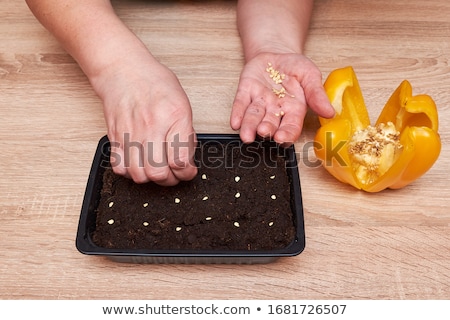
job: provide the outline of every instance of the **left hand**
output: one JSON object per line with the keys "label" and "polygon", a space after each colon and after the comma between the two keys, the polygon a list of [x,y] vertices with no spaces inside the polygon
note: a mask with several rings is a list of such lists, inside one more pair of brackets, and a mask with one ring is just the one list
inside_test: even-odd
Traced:
{"label": "left hand", "polygon": [[[321,72],[311,60],[301,54],[290,53],[285,54],[261,53],[247,62],[241,74],[239,83],[232,109],[230,124],[233,130],[240,130],[240,136],[244,143],[254,142],[257,134],[264,138],[269,138],[284,146],[288,146],[294,143],[300,136],[308,106],[321,117],[330,118],[334,116],[334,111],[323,88]],[[269,62],[273,69],[284,75],[281,84],[276,84],[267,70]],[[286,91],[285,95],[276,94],[272,89],[281,90],[282,86]]]}

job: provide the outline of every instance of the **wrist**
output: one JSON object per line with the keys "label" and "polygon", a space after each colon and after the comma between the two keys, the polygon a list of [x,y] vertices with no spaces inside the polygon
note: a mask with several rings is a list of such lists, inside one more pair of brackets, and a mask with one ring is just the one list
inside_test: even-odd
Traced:
{"label": "wrist", "polygon": [[289,46],[277,41],[274,41],[270,43],[266,43],[263,45],[252,45],[244,46],[244,56],[246,61],[252,60],[254,58],[259,55],[266,54],[302,54],[303,49],[300,45],[296,46],[289,45]]}
{"label": "wrist", "polygon": [[239,0],[237,10],[237,23],[243,46],[245,56],[247,61],[262,52],[281,54],[284,53],[293,53],[302,54],[308,31],[310,18],[313,4],[313,0],[285,0],[281,1],[263,0],[259,1],[245,0]]}

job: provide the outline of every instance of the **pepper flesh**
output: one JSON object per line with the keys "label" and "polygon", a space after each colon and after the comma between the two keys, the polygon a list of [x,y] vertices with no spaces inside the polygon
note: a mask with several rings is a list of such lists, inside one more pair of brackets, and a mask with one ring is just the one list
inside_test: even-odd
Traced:
{"label": "pepper flesh", "polygon": [[[332,71],[324,84],[325,91],[336,112],[335,117],[331,119],[319,118],[321,125],[315,136],[315,151],[317,158],[321,160],[325,169],[340,181],[369,192],[378,192],[387,188],[395,189],[402,188],[417,179],[430,169],[440,155],[441,145],[440,137],[438,133],[438,117],[436,105],[429,95],[412,95],[412,87],[408,81],[404,80],[394,92],[387,102],[374,126],[371,127],[368,113],[358,81],[352,66]],[[389,147],[379,154],[379,163],[374,164],[374,169],[368,169],[366,163],[351,152],[351,147],[363,143],[360,139],[365,139],[372,127],[382,135],[392,134],[391,139],[396,135],[396,141],[391,143]],[[373,163],[374,161],[363,154],[367,163]],[[387,134],[384,130],[390,130]]]}

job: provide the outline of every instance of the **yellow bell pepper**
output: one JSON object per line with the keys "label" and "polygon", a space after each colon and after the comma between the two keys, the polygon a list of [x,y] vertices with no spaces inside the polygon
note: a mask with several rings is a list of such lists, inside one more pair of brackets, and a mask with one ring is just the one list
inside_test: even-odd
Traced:
{"label": "yellow bell pepper", "polygon": [[429,95],[420,95],[412,96],[412,87],[408,81],[403,81],[387,102],[374,127],[371,124],[358,81],[352,67],[347,67],[331,72],[324,84],[327,95],[336,112],[335,117],[331,119],[319,118],[321,126],[316,133],[314,147],[317,158],[321,160],[325,169],[340,181],[369,192],[377,192],[387,188],[396,189],[404,187],[421,176],[430,169],[440,155],[441,145],[440,137],[438,133],[438,117],[436,105]]}

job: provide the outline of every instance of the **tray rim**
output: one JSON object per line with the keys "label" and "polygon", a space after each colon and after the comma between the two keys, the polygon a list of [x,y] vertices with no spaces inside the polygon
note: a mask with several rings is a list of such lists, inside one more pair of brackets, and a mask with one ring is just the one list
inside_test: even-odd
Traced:
{"label": "tray rim", "polygon": [[[156,261],[165,261],[169,263],[190,263],[189,258],[192,262],[205,261],[199,263],[227,263],[227,260],[239,263],[266,263],[281,257],[297,256],[305,249],[305,235],[304,218],[301,189],[297,158],[294,145],[287,148],[286,156],[287,170],[291,180],[291,195],[294,195],[294,205],[293,212],[295,216],[296,232],[296,238],[290,245],[281,249],[250,251],[232,250],[228,251],[218,250],[174,250],[152,249],[115,249],[99,247],[93,243],[88,228],[88,218],[92,218],[93,200],[99,172],[105,162],[109,164],[108,152],[104,150],[109,146],[109,138],[105,135],[99,140],[90,171],[83,200],[76,237],[76,248],[80,253],[88,255],[105,256],[114,260],[124,262],[151,262],[152,258]],[[235,141],[243,143],[237,134],[197,133],[197,140],[204,142],[211,141],[230,142]]]}

